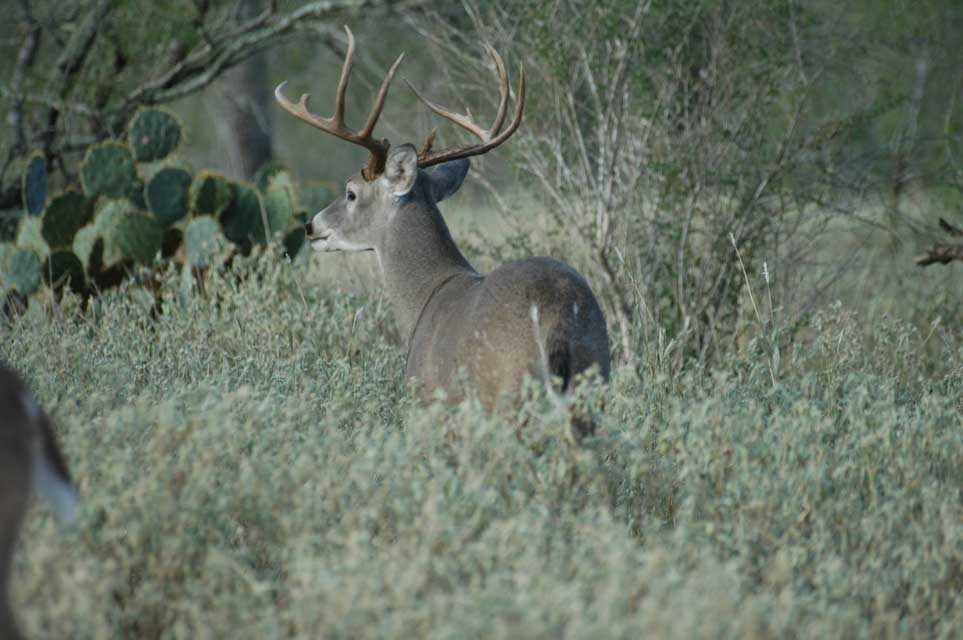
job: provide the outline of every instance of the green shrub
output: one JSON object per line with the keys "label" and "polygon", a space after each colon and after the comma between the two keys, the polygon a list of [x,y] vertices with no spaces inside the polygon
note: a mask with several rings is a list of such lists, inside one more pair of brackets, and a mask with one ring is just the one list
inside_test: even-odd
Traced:
{"label": "green shrub", "polygon": [[[963,442],[963,369],[917,385],[925,337],[889,320],[863,323],[839,310],[826,310],[784,357],[784,376],[774,389],[765,364],[728,353],[718,368],[644,380],[620,368],[603,394],[607,404],[597,439],[575,448],[562,437],[568,426],[536,397],[516,417],[486,418],[472,399],[459,406],[415,406],[403,386],[404,353],[393,343],[394,326],[378,300],[312,285],[321,269],[304,274],[276,260],[236,257],[229,272],[213,268],[206,286],[217,306],[194,298],[145,323],[143,301],[135,288],[108,291],[90,302],[89,322],[78,322],[76,298],[64,296],[60,316],[36,304],[0,340],[0,357],[21,369],[56,424],[84,502],[77,530],[59,533],[45,508],[33,508],[26,524],[13,584],[15,603],[28,637],[741,637],[934,637],[959,635],[961,606]],[[942,356],[963,363],[959,329],[941,340]],[[160,297],[176,299],[181,279],[172,271],[161,283]]]}

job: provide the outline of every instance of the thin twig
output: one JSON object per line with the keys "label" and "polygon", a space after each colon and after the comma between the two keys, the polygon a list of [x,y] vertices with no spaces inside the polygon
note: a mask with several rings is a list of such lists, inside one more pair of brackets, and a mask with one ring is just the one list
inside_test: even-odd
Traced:
{"label": "thin twig", "polygon": [[[735,250],[746,284],[752,306],[757,319],[761,327],[765,326],[760,313],[753,294],[751,284],[734,235],[730,231],[729,236],[730,240]],[[776,386],[776,381],[772,363],[767,356],[767,365],[773,386]]]}

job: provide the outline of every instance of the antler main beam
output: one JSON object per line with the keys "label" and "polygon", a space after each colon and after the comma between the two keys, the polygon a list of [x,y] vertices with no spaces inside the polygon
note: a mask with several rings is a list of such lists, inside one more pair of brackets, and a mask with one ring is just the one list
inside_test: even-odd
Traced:
{"label": "antler main beam", "polygon": [[275,90],[275,97],[280,106],[296,117],[321,130],[349,142],[365,147],[369,152],[369,159],[362,173],[365,179],[369,181],[383,173],[390,143],[387,139],[377,139],[373,137],[373,132],[384,106],[390,85],[397,69],[404,57],[404,52],[400,55],[391,67],[381,85],[364,127],[359,131],[350,128],[344,123],[345,94],[352,68],[355,45],[353,34],[349,28],[345,25],[348,41],[348,46],[336,93],[334,113],[329,119],[309,112],[309,94],[303,94],[298,102],[294,103],[284,96],[283,91],[286,81],[281,83]]}
{"label": "antler main beam", "polygon": [[495,49],[486,43],[485,48],[495,64],[500,81],[500,97],[498,111],[491,128],[485,129],[475,122],[470,113],[462,114],[455,113],[432,102],[420,94],[410,82],[406,82],[417,98],[427,106],[431,111],[470,132],[482,141],[476,144],[442,149],[437,151],[432,149],[434,131],[418,154],[418,166],[424,168],[452,160],[483,154],[505,142],[517,129],[521,122],[525,99],[525,78],[523,65],[519,70],[519,82],[513,119],[506,129],[502,130],[507,113],[510,85],[504,62]]}

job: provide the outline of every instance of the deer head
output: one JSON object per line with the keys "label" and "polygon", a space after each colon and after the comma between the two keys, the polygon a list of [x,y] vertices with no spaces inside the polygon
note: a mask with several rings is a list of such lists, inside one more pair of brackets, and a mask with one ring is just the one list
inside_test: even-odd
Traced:
{"label": "deer head", "polygon": [[284,82],[275,91],[276,99],[285,110],[321,130],[369,149],[369,158],[364,168],[347,180],[343,196],[319,213],[306,225],[308,238],[314,251],[365,251],[379,249],[389,231],[389,223],[399,209],[414,200],[430,208],[460,188],[468,169],[467,157],[483,154],[503,143],[516,131],[521,121],[525,95],[524,69],[520,69],[518,95],[513,120],[505,128],[510,88],[504,62],[491,46],[485,46],[498,72],[501,90],[498,110],[493,124],[488,130],[478,125],[469,114],[454,113],[427,100],[408,83],[415,95],[435,113],[469,131],[479,139],[478,143],[435,150],[433,146],[435,131],[430,135],[419,151],[409,143],[392,149],[388,140],[373,138],[374,128],[383,108],[391,82],[404,54],[398,57],[383,81],[363,129],[355,131],[344,124],[345,94],[351,70],[355,45],[352,32],[346,27],[348,47],[337,90],[333,117],[327,118],[310,113],[306,94],[295,104],[283,95]]}

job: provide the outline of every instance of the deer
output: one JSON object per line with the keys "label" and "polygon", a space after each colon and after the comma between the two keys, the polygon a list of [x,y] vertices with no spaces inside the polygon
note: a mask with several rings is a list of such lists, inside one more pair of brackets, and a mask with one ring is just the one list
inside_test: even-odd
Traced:
{"label": "deer", "polygon": [[0,639],[17,639],[21,637],[9,600],[8,590],[15,543],[28,506],[31,493],[35,492],[50,502],[61,525],[73,523],[77,499],[65,461],[54,436],[50,420],[37,403],[16,372],[0,363]]}
{"label": "deer", "polygon": [[[347,179],[343,194],[305,223],[306,236],[313,252],[374,252],[382,274],[385,292],[402,336],[407,336],[406,380],[414,384],[421,399],[430,400],[441,390],[448,402],[460,402],[464,395],[454,383],[463,374],[487,412],[519,401],[525,376],[535,378],[561,399],[583,381],[594,376],[607,383],[610,372],[610,355],[605,316],[590,286],[581,274],[564,262],[548,257],[529,257],[508,262],[485,274],[478,272],[458,248],[437,205],[456,193],[469,173],[470,157],[483,155],[507,141],[520,126],[525,102],[524,66],[520,66],[513,118],[506,124],[511,87],[504,62],[492,46],[484,45],[498,75],[500,95],[493,124],[486,130],[470,114],[455,113],[428,100],[406,79],[413,93],[431,112],[471,133],[479,142],[436,149],[434,129],[419,150],[410,142],[392,147],[389,140],[376,138],[373,132],[383,109],[390,85],[405,53],[398,56],[380,86],[364,126],[359,131],[345,124],[345,93],[351,73],[355,44],[351,30],[345,25],[348,45],[336,91],[333,116],[323,117],[311,112],[307,93],[296,103],[284,96],[285,80],[275,90],[275,99],[285,111],[319,130],[369,150],[364,168]],[[594,431],[593,419],[573,415],[572,425],[579,436]]]}

